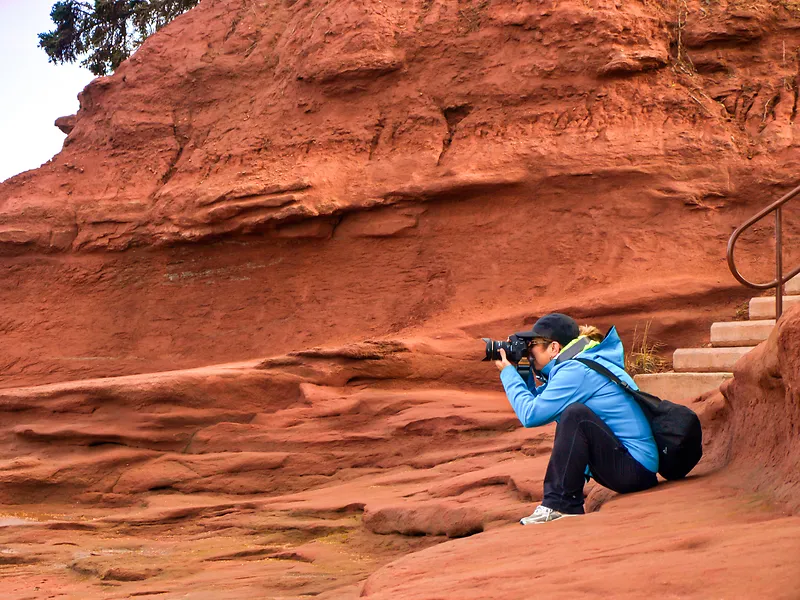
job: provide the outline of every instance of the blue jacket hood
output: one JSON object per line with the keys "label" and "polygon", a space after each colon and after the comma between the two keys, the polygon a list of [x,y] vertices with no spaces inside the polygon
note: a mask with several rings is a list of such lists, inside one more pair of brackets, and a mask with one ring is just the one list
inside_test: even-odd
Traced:
{"label": "blue jacket hood", "polygon": [[615,365],[621,369],[624,369],[625,364],[623,344],[617,332],[616,327],[612,327],[602,342],[598,345],[590,348],[581,353],[580,356],[587,358],[601,358]]}
{"label": "blue jacket hood", "polygon": [[[624,370],[625,361],[622,342],[615,327],[612,327],[609,331],[604,339],[599,344],[581,352],[578,356],[591,359],[595,359],[600,358]],[[542,373],[545,377],[549,377],[552,369],[556,366],[557,357],[552,360],[542,369]]]}

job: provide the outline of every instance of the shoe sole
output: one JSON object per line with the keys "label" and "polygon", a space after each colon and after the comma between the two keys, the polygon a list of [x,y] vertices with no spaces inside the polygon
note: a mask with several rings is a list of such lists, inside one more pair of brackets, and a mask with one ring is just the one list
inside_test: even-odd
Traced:
{"label": "shoe sole", "polygon": [[579,514],[562,514],[561,516],[555,519],[552,519],[540,521],[535,521],[523,522],[523,520],[519,520],[521,525],[531,525],[542,524],[552,522],[559,520],[563,518],[575,517],[584,516]]}

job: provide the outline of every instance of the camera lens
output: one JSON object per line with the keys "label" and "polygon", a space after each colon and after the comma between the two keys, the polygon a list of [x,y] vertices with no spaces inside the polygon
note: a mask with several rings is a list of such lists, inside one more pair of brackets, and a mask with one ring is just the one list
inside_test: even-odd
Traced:
{"label": "camera lens", "polygon": [[498,342],[489,338],[482,338],[482,340],[485,344],[485,357],[481,360],[486,361],[495,360],[499,360],[499,353],[497,350],[496,345]]}

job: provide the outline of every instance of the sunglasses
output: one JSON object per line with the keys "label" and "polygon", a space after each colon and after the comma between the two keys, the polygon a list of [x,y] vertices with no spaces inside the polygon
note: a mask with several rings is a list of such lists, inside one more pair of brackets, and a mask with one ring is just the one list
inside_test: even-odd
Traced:
{"label": "sunglasses", "polygon": [[545,338],[533,338],[528,344],[529,348],[535,345],[541,344],[546,346],[550,344],[554,340],[550,340]]}

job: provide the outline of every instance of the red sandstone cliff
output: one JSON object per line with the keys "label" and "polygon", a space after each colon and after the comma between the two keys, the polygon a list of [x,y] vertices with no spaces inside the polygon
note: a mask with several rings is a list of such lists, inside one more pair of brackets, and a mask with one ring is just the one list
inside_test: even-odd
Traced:
{"label": "red sandstone cliff", "polygon": [[[800,16],[783,2],[599,2],[431,1],[364,3],[344,1],[222,1],[203,3],[153,37],[111,77],[98,78],[81,93],[81,107],[61,154],[45,167],[5,182],[1,194],[4,252],[104,249],[233,238],[256,232],[261,237],[328,238],[339,225],[343,234],[389,236],[414,227],[430,201],[446,202],[451,209],[480,196],[504,205],[514,197],[547,228],[569,206],[573,220],[555,225],[554,233],[565,235],[581,226],[579,215],[600,220],[605,229],[615,216],[649,222],[681,215],[681,234],[690,220],[706,234],[721,231],[741,204],[797,180],[795,124]],[[365,219],[359,214],[382,208]]]}
{"label": "red sandstone cliff", "polygon": [[[532,530],[513,523],[537,503],[553,431],[520,429],[500,390],[493,366],[478,362],[480,335],[504,335],[546,310],[560,309],[586,320],[627,330],[650,318],[657,336],[671,344],[701,342],[708,323],[746,296],[726,271],[723,248],[732,227],[799,179],[796,131],[800,19],[791,2],[726,2],[302,1],[205,1],[149,40],[116,74],[88,85],[62,152],[48,165],[0,184],[0,332],[0,545],[4,593],[16,599],[45,591],[75,597],[298,597],[341,598],[528,597],[532,589],[553,597],[792,597],[798,586],[798,463],[800,312],[788,312],[771,338],[738,364],[733,383],[695,405],[703,419],[708,448],[697,477],[624,498],[593,488],[585,519]],[[751,270],[769,265],[769,226],[745,239],[740,260]],[[787,218],[789,261],[798,239],[797,222]]]}
{"label": "red sandstone cliff", "polygon": [[[3,385],[181,368],[260,356],[319,343],[352,341],[417,328],[477,325],[471,332],[501,335],[548,309],[571,310],[580,317],[625,327],[657,316],[652,333],[671,344],[700,344],[713,316],[729,315],[746,293],[734,283],[724,263],[724,246],[733,226],[797,181],[796,125],[800,18],[788,3],[423,1],[367,3],[343,1],[259,2],[205,1],[154,36],[111,77],[97,79],[81,94],[81,107],[62,152],[44,167],[0,183],[0,251],[2,255],[5,346],[0,353]],[[769,228],[762,228],[741,243],[740,260],[749,270],[767,268]],[[797,239],[797,219],[787,219],[789,241]]]}

